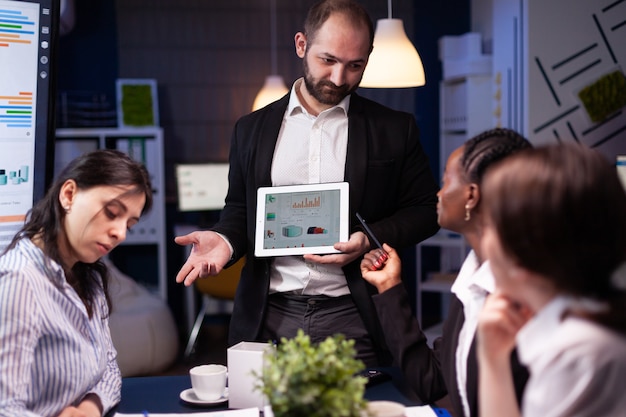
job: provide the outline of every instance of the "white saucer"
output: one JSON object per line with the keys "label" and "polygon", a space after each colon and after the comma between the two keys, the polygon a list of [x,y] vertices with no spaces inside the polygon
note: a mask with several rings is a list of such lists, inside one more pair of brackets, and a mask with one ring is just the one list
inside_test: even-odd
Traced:
{"label": "white saucer", "polygon": [[215,405],[223,403],[228,401],[228,388],[225,388],[224,394],[221,398],[214,400],[202,400],[197,397],[192,388],[184,390],[180,393],[180,399],[188,403],[196,405]]}

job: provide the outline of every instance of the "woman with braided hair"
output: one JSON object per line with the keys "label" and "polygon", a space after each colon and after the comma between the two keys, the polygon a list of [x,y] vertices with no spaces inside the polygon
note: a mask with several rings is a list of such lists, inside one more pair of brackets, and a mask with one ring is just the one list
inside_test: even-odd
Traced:
{"label": "woman with braided hair", "polygon": [[[397,252],[387,245],[383,246],[390,256],[381,270],[372,270],[373,264],[377,261],[379,254],[377,250],[369,252],[362,261],[361,270],[364,278],[378,289],[378,293],[372,297],[384,330],[387,344],[394,357],[395,364],[401,367],[412,390],[425,402],[433,402],[448,394],[456,417],[478,416],[477,389],[477,367],[474,338],[478,313],[486,297],[494,288],[494,281],[488,264],[480,251],[483,223],[481,196],[482,179],[488,167],[516,152],[532,147],[527,140],[513,130],[499,128],[486,131],[470,139],[449,155],[443,176],[443,185],[438,194],[438,221],[441,227],[460,233],[466,240],[472,249],[464,262],[452,288],[452,299],[441,337],[434,341],[433,350],[428,346],[426,338],[410,307],[408,292],[401,283],[401,264]],[[520,366],[514,352],[511,356],[511,366],[519,398],[527,378],[526,369]]]}

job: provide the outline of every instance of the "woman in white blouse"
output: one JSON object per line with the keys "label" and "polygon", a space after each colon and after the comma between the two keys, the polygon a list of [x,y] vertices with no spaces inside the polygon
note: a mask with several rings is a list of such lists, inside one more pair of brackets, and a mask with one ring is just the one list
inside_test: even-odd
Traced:
{"label": "woman in white blouse", "polygon": [[70,163],[52,185],[44,198],[33,207],[22,230],[18,233],[0,258],[0,416],[103,416],[120,400],[121,378],[108,326],[110,302],[107,290],[107,270],[99,259],[125,240],[127,232],[152,205],[151,185],[146,168],[119,151],[100,150],[82,155]]}
{"label": "woman in white blouse", "polygon": [[[485,232],[481,243],[496,279],[496,292],[488,298],[479,317],[478,337],[479,377],[479,397],[481,416],[624,416],[626,412],[626,396],[623,391],[626,372],[626,299],[623,280],[626,273],[626,194],[614,167],[600,154],[582,145],[554,145],[521,152],[495,167],[486,175],[483,190],[486,212]],[[515,400],[507,355],[515,348],[530,372],[530,378],[524,392],[520,410]]]}

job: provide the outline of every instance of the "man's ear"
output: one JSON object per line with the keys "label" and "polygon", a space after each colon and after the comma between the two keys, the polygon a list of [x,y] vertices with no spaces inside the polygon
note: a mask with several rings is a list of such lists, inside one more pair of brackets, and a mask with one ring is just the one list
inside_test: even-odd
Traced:
{"label": "man's ear", "polygon": [[78,193],[78,188],[76,182],[72,179],[68,179],[62,184],[59,194],[59,201],[62,207],[67,211],[70,209],[74,201],[77,191]]}
{"label": "man's ear", "polygon": [[303,32],[299,32],[294,36],[296,53],[300,58],[304,58],[306,51],[307,41],[306,36]]}

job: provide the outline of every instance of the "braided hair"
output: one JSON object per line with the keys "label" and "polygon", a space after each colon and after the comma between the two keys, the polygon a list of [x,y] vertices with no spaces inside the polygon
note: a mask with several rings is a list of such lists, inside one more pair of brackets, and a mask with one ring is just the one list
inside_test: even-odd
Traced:
{"label": "braided hair", "polygon": [[483,132],[473,137],[465,142],[463,153],[460,162],[469,182],[480,185],[488,167],[515,152],[533,147],[529,141],[517,132],[513,130],[505,128],[495,128]]}

